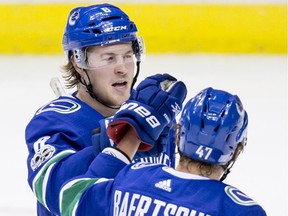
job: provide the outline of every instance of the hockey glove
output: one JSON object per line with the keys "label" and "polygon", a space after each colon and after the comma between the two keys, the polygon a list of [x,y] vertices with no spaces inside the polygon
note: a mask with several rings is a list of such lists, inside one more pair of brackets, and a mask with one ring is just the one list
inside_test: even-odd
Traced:
{"label": "hockey glove", "polygon": [[99,122],[100,126],[92,131],[92,144],[94,148],[94,153],[96,157],[99,153],[100,153],[107,147],[115,146],[112,140],[111,141],[107,134],[107,128],[108,124],[114,119],[111,117],[109,118],[101,119]]}
{"label": "hockey glove", "polygon": [[109,136],[117,145],[130,127],[134,128],[141,142],[139,149],[139,151],[149,151],[155,144],[155,143],[166,126],[170,126],[175,118],[180,112],[182,108],[182,104],[186,96],[187,92],[186,87],[184,83],[167,74],[162,75],[158,74],[147,78],[138,85],[134,96],[134,100],[129,100],[124,103],[114,117],[112,122],[108,125],[107,132]]}
{"label": "hockey glove", "polygon": [[[166,126],[162,132],[157,140],[149,151],[137,151],[133,159],[135,161],[140,158],[157,157],[161,155],[161,153],[167,152],[167,145],[171,146],[170,145],[170,141],[169,139],[170,127]],[[169,146],[168,148],[170,148]]]}

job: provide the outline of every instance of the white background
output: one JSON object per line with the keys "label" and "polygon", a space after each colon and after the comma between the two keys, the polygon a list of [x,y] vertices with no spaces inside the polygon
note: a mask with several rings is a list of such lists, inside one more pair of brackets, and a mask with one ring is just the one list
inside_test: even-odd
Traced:
{"label": "white background", "polygon": [[[236,186],[263,206],[269,216],[280,216],[288,215],[287,204],[287,126],[287,56],[248,55],[148,55],[142,65],[140,80],[149,75],[157,73],[168,73],[185,82],[188,88],[188,94],[187,99],[193,96],[201,90],[209,86],[218,89],[222,89],[238,95],[242,101],[249,115],[248,142],[247,147],[225,182]],[[0,56],[0,78],[1,92],[0,128],[1,139],[0,162],[1,166],[0,203],[0,215],[15,216],[35,215],[35,200],[27,182],[26,162],[27,152],[24,136],[25,126],[39,107],[56,97],[49,86],[49,82],[52,77],[61,77],[60,68],[64,62],[64,56]]]}

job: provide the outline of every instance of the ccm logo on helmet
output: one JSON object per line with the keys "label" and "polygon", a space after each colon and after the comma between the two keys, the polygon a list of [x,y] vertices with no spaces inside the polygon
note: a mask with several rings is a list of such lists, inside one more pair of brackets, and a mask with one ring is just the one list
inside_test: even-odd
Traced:
{"label": "ccm logo on helmet", "polygon": [[109,32],[116,31],[127,30],[127,26],[126,25],[124,26],[115,26],[104,29],[104,32]]}
{"label": "ccm logo on helmet", "polygon": [[123,105],[122,106],[119,111],[125,109],[132,110],[145,119],[149,125],[153,128],[157,127],[157,126],[161,125],[158,119],[153,115],[151,115],[151,112],[144,107],[143,106],[139,106],[139,104],[131,102],[132,103],[127,103]]}

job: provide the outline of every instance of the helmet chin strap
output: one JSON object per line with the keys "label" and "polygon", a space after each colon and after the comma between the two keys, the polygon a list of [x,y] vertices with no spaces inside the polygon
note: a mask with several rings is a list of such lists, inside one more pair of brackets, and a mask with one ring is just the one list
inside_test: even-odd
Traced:
{"label": "helmet chin strap", "polygon": [[220,177],[220,181],[224,181],[228,175],[230,173],[233,166],[241,152],[242,152],[245,145],[246,140],[244,140],[244,143],[240,142],[237,146],[236,151],[234,153],[233,157],[227,164],[222,166],[222,167],[224,170],[224,172],[221,178]]}
{"label": "helmet chin strap", "polygon": [[131,90],[132,90],[134,86],[137,81],[139,75],[140,67],[140,61],[137,61],[136,64],[137,70],[136,68],[136,73],[133,79],[132,85],[131,86]]}
{"label": "helmet chin strap", "polygon": [[227,165],[222,166],[222,167],[224,170],[224,172],[220,179],[221,182],[225,180],[229,173],[230,173],[233,166],[235,162],[235,160],[232,160],[234,161],[230,161]]}
{"label": "helmet chin strap", "polygon": [[117,111],[120,107],[121,106],[114,107],[109,105],[103,101],[98,97],[96,95],[93,90],[93,87],[91,83],[90,78],[86,70],[87,69],[82,69],[86,74],[87,77],[89,81],[88,85],[87,82],[86,83],[85,79],[80,79],[80,82],[86,87],[87,91],[91,97],[103,105],[111,109],[117,109]]}
{"label": "helmet chin strap", "polygon": [[[79,79],[80,82],[86,87],[87,91],[91,97],[103,105],[111,109],[120,109],[121,106],[115,107],[109,105],[103,101],[94,93],[92,84],[91,83],[90,78],[87,72],[87,70],[82,68],[83,71],[85,72],[89,82],[87,85],[87,81],[86,83],[85,79]],[[140,65],[140,61],[137,61],[136,63],[137,71],[136,69],[136,74],[133,79],[131,87],[131,91],[132,90],[134,86],[137,81],[138,75],[139,77]]]}

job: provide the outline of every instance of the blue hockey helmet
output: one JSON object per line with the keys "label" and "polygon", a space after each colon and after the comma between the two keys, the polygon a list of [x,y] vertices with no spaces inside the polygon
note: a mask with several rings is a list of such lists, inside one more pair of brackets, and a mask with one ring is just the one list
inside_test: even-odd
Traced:
{"label": "blue hockey helmet", "polygon": [[[145,51],[144,43],[141,37],[137,37],[137,28],[134,22],[130,20],[127,14],[117,7],[106,3],[104,4],[100,4],[84,7],[78,7],[72,10],[69,15],[63,37],[62,44],[67,57],[69,58],[69,52],[73,51],[79,55],[78,58],[82,58],[83,48],[91,46],[99,46],[124,42],[132,42],[132,47],[138,62],[141,62],[141,56]],[[78,60],[80,63],[83,59]]]}
{"label": "blue hockey helmet", "polygon": [[216,90],[210,87],[200,92],[185,105],[180,119],[180,136],[179,151],[191,158],[213,164],[222,165],[228,164],[232,158],[238,144],[242,143],[245,147],[247,139],[247,133],[248,117],[238,96],[221,90]]}

